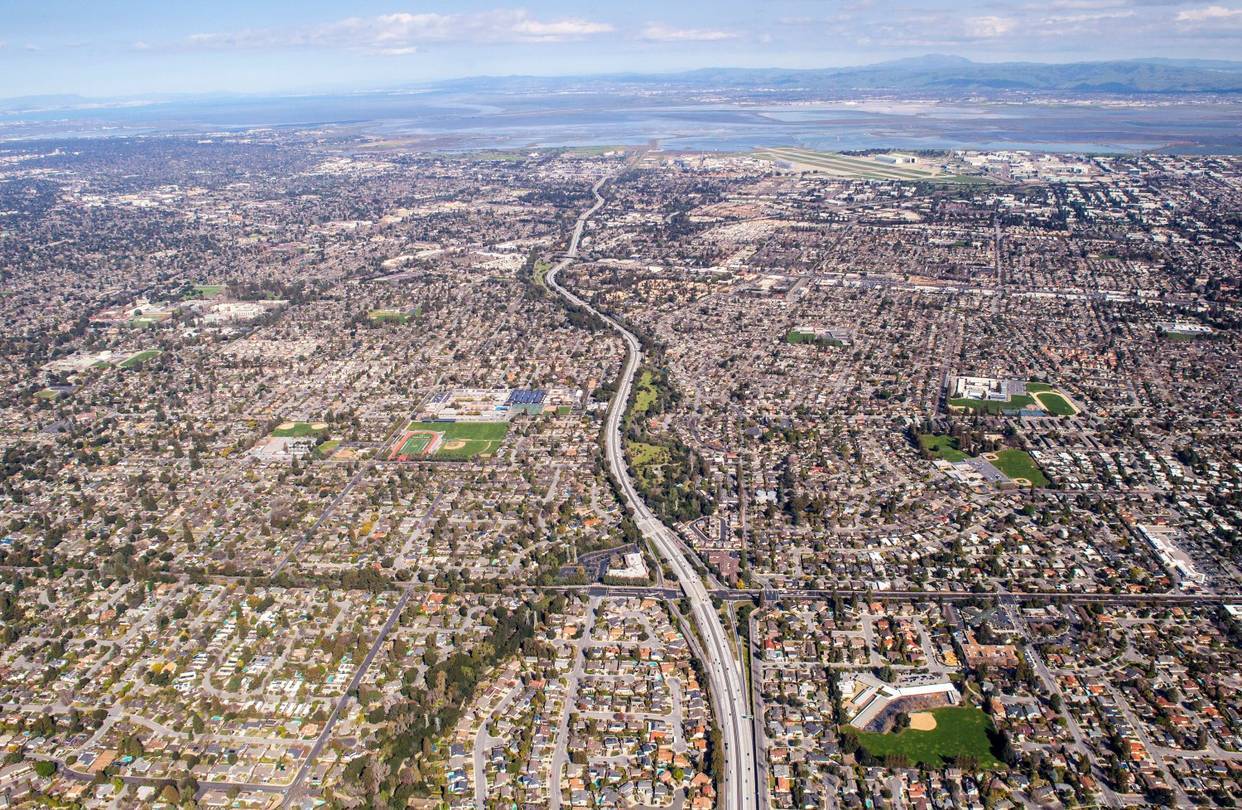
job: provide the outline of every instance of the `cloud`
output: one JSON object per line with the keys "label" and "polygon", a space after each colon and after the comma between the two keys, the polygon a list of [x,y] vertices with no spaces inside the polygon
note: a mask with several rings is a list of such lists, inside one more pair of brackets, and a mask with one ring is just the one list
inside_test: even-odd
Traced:
{"label": "cloud", "polygon": [[496,9],[488,11],[449,14],[431,13],[395,13],[369,17],[352,17],[316,26],[285,28],[249,29],[231,32],[192,34],[181,43],[184,47],[221,50],[291,48],[337,48],[391,55],[415,53],[422,44],[455,42],[488,43],[514,42],[519,43],[559,42],[580,39],[612,31],[613,25],[574,17],[538,20],[523,9]]}
{"label": "cloud", "polygon": [[1205,7],[1180,11],[1175,18],[1178,23],[1196,25],[1216,23],[1224,21],[1234,22],[1242,18],[1242,8],[1233,9],[1218,5],[1214,5]]}
{"label": "cloud", "polygon": [[640,33],[640,39],[656,42],[706,42],[726,40],[736,38],[738,34],[722,30],[708,29],[681,29],[673,28],[657,23],[650,23]]}
{"label": "cloud", "polygon": [[1010,18],[990,15],[967,18],[964,22],[965,33],[970,37],[984,39],[1001,37],[1015,28],[1016,22]]}

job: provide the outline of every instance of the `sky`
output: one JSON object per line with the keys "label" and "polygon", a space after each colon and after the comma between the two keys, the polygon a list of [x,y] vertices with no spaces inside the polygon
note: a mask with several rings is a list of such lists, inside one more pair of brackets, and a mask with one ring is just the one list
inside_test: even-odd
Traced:
{"label": "sky", "polygon": [[845,0],[627,0],[605,3],[576,0],[509,4],[503,0],[439,2],[287,0],[38,0],[0,0],[0,97],[58,94],[110,97],[176,93],[260,93],[376,89],[429,80],[480,75],[553,75],[632,71],[655,72],[710,67],[836,67],[935,53],[958,55],[981,61],[1024,60],[1058,62],[1143,57],[1242,59],[1242,0]]}

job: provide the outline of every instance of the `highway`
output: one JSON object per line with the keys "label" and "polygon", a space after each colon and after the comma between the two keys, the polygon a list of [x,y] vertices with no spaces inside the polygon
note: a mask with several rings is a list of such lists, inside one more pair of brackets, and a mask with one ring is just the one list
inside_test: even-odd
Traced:
{"label": "highway", "polygon": [[605,430],[605,452],[611,473],[624,496],[637,527],[668,564],[691,607],[692,618],[703,643],[704,653],[703,667],[717,711],[717,719],[723,741],[725,766],[723,774],[717,774],[725,800],[724,806],[730,810],[754,810],[757,806],[758,782],[756,772],[755,743],[742,667],[733,654],[722,623],[712,604],[708,591],[698,573],[682,553],[675,534],[653,514],[634,488],[622,451],[620,427],[635,375],[642,361],[641,345],[636,336],[616,321],[557,283],[557,273],[576,259],[580,240],[588,219],[606,202],[601,191],[610,178],[604,178],[593,186],[594,204],[578,218],[565,256],[545,276],[546,285],[572,304],[589,311],[612,327],[624,339],[628,353],[608,414]]}

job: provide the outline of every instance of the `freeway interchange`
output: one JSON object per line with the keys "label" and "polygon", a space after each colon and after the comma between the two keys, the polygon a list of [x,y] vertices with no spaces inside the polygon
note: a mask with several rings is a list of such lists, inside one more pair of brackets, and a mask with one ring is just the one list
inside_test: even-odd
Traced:
{"label": "freeway interchange", "polygon": [[634,488],[621,445],[621,423],[634,378],[642,360],[642,347],[636,336],[618,322],[560,285],[556,279],[557,273],[576,259],[579,244],[588,219],[606,203],[601,191],[610,179],[606,177],[592,187],[595,203],[578,217],[565,256],[546,273],[546,285],[569,302],[588,311],[606,323],[623,338],[627,349],[626,358],[608,414],[605,430],[605,452],[611,474],[631,511],[634,521],[644,537],[668,564],[690,606],[694,624],[701,638],[704,651],[703,669],[709,682],[723,743],[725,766],[723,774],[718,774],[725,798],[724,806],[732,810],[752,810],[758,806],[758,787],[755,740],[746,686],[740,662],[733,652],[724,628],[701,577],[683,553],[673,532],[654,515]]}

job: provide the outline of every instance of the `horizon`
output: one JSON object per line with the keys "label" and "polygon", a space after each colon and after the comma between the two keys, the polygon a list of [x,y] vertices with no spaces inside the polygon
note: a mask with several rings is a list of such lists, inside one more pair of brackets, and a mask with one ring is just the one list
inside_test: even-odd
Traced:
{"label": "horizon", "polygon": [[1165,64],[1190,67],[1198,63],[1214,63],[1234,65],[1242,69],[1242,59],[1220,59],[1189,57],[1140,56],[1113,59],[1029,60],[979,60],[951,53],[927,52],[893,59],[837,65],[786,67],[775,65],[740,66],[727,64],[712,64],[676,70],[647,70],[637,69],[583,72],[521,72],[464,74],[424,80],[412,80],[388,84],[352,84],[333,86],[326,84],[301,88],[286,87],[267,90],[247,90],[235,88],[195,91],[158,91],[111,95],[88,95],[70,92],[0,96],[0,102],[61,98],[95,102],[131,102],[147,99],[154,103],[180,99],[235,98],[254,97],[258,98],[301,97],[398,92],[422,88],[432,88],[457,82],[537,79],[541,80],[677,76],[717,71],[813,73],[885,67],[928,60],[953,60],[976,67],[992,67],[1022,65],[1057,66],[1124,64]]}
{"label": "horizon", "polygon": [[402,4],[370,1],[353,6],[347,16],[328,2],[248,4],[231,0],[207,8],[163,6],[150,0],[131,0],[118,9],[60,0],[47,6],[24,4],[9,10],[0,39],[0,99],[63,95],[112,98],[159,94],[308,93],[487,77],[522,76],[542,77],[674,73],[707,69],[767,69],[808,70],[859,67],[930,54],[949,54],[983,63],[1026,62],[1056,64],[1163,59],[1232,60],[1242,49],[1242,7],[1212,0],[1055,0],[1037,7],[1011,1],[981,9],[957,0],[913,0],[900,6],[880,8],[873,0],[815,3],[804,0],[776,0],[758,7],[732,0],[707,10],[641,1],[620,10],[611,5],[552,2],[508,5],[492,2]]}

